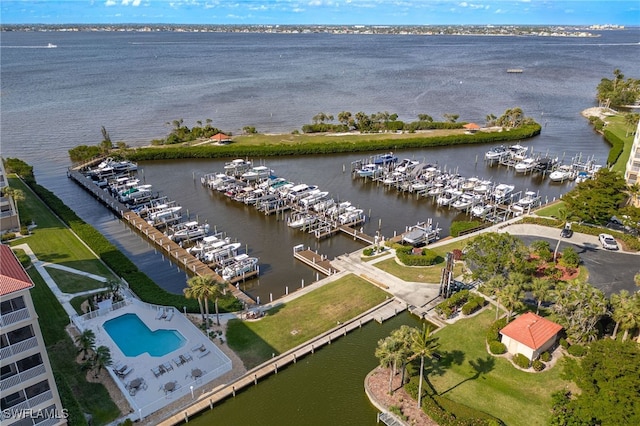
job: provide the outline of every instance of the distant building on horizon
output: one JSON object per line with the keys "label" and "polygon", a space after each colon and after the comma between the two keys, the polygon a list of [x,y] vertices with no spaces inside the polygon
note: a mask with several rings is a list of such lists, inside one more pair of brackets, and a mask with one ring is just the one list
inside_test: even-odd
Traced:
{"label": "distant building on horizon", "polygon": [[67,425],[66,410],[63,409],[56,385],[30,292],[34,285],[29,276],[8,245],[0,244],[0,335],[1,343],[0,356],[1,364],[0,387],[1,422],[2,426],[28,426],[36,424],[44,426]]}

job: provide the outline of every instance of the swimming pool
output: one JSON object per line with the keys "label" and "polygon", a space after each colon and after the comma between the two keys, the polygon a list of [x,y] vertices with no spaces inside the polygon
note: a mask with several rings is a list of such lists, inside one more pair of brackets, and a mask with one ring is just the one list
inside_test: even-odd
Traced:
{"label": "swimming pool", "polygon": [[153,357],[160,357],[178,349],[184,345],[186,340],[177,330],[161,330],[151,331],[141,319],[136,314],[128,313],[105,322],[103,327],[124,354],[125,356],[134,357],[146,352]]}

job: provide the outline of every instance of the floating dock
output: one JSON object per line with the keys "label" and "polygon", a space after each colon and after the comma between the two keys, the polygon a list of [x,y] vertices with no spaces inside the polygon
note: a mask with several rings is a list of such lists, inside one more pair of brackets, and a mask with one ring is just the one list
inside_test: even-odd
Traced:
{"label": "floating dock", "polygon": [[321,255],[316,252],[309,249],[305,249],[303,245],[298,245],[293,248],[293,254],[295,258],[308,265],[325,275],[328,276],[340,271],[332,266],[329,260],[323,255]]}

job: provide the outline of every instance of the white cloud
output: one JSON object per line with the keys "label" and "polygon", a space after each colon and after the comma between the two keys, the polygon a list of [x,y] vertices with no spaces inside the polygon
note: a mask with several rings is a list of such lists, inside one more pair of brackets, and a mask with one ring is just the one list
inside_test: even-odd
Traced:
{"label": "white cloud", "polygon": [[130,6],[136,7],[140,6],[141,2],[141,0],[122,0],[121,3],[122,6],[127,6],[132,5]]}
{"label": "white cloud", "polygon": [[106,0],[105,2],[105,6],[109,7],[111,6],[115,6],[117,4],[115,0]]}

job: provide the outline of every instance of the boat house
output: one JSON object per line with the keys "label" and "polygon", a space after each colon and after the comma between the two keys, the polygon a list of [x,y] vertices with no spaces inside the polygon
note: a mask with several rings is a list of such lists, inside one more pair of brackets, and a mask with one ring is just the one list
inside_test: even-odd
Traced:
{"label": "boat house", "polygon": [[217,134],[210,137],[210,140],[216,143],[221,144],[227,144],[232,142],[232,138],[229,136],[223,133],[217,133]]}
{"label": "boat house", "polygon": [[557,339],[558,333],[562,330],[562,326],[533,313],[529,312],[522,315],[503,328],[500,332],[502,336],[501,341],[506,347],[508,352],[513,355],[520,353],[526,356],[531,360],[537,359],[539,355],[554,346]]}

